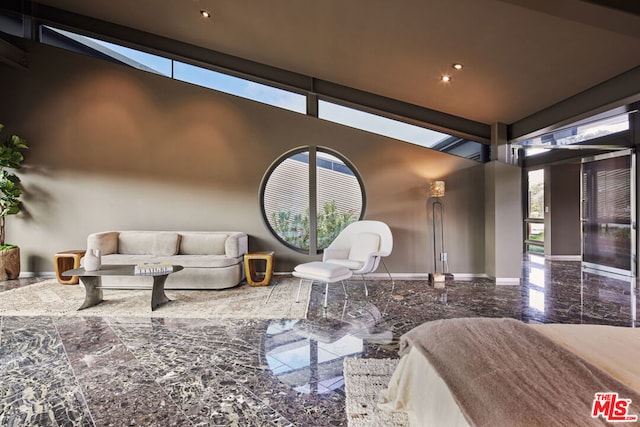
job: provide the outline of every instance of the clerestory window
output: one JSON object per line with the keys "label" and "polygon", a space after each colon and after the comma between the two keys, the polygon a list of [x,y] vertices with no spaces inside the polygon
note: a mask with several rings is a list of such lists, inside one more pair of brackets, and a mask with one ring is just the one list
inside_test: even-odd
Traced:
{"label": "clerestory window", "polygon": [[[214,64],[202,66],[176,60],[152,53],[152,50],[142,50],[115,43],[48,25],[40,25],[39,41],[43,43],[97,58],[113,62],[163,76],[302,114],[307,114],[321,119],[414,144],[423,147],[482,162],[489,161],[489,149],[487,145],[461,137],[432,130],[428,125],[412,124],[393,113],[387,113],[383,110],[372,111],[365,107],[350,103],[343,103],[333,98],[321,99],[323,95],[313,94],[306,89],[295,88],[281,83],[271,82],[257,76],[218,67]],[[23,31],[23,16],[0,13],[0,31],[21,36]]]}

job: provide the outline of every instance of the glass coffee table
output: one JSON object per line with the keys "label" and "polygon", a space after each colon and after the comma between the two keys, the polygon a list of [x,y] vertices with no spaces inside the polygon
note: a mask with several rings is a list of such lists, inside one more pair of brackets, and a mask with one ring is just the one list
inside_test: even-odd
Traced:
{"label": "glass coffee table", "polygon": [[[169,274],[180,271],[184,267],[177,265],[172,265],[171,271],[151,272],[142,274],[136,273],[136,265],[103,265],[99,270],[91,271],[86,271],[82,268],[68,270],[63,273],[66,276],[75,276],[79,277],[85,288],[85,300],[78,310],[85,309],[96,305],[103,301],[103,289],[126,290],[151,290],[151,310],[153,311],[160,306],[170,301],[164,291],[164,284]],[[153,282],[152,286],[102,286],[102,276],[148,276],[153,278]]]}

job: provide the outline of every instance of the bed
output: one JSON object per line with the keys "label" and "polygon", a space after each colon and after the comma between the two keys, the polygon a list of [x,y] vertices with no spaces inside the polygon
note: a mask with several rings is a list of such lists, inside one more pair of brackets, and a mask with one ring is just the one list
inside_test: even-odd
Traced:
{"label": "bed", "polygon": [[[620,399],[631,399],[624,411],[610,414],[620,416],[640,415],[640,331],[633,328],[597,325],[576,325],[564,324],[528,325],[513,319],[468,318],[441,320],[425,323],[402,336],[400,344],[401,358],[386,390],[381,393],[379,407],[384,410],[407,412],[411,426],[503,426],[608,425],[602,405],[596,418],[591,416],[595,394],[601,392],[617,392]],[[616,421],[616,425],[629,424]]]}

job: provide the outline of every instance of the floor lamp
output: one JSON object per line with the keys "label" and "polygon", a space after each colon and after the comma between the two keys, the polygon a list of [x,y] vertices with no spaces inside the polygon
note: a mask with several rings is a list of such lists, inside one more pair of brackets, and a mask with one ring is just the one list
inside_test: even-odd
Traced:
{"label": "floor lamp", "polygon": [[[445,181],[435,181],[430,184],[430,198],[435,199],[431,206],[432,210],[432,219],[433,241],[434,272],[429,275],[429,280],[433,283],[436,288],[443,288],[445,280],[452,280],[453,276],[448,270],[448,255],[445,250],[444,237],[444,205],[441,199],[445,194]],[[441,271],[438,271],[438,254],[442,265]],[[440,250],[438,253],[438,240],[440,244]]]}

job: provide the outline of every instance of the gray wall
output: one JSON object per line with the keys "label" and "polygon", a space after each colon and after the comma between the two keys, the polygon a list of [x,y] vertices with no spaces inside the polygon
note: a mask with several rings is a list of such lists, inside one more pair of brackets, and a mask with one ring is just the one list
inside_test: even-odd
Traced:
{"label": "gray wall", "polygon": [[26,191],[23,214],[8,218],[7,241],[21,245],[23,272],[53,271],[52,257],[55,251],[85,247],[87,234],[95,231],[125,229],[210,230],[241,230],[250,235],[250,250],[276,250],[276,271],[290,271],[296,264],[313,258],[287,249],[269,234],[261,218],[258,197],[259,183],[270,164],[283,153],[298,146],[313,145],[333,148],[349,159],[361,174],[367,194],[366,218],[388,222],[395,236],[394,252],[386,262],[393,273],[428,273],[432,257],[426,205],[429,181],[441,178],[447,182],[447,248],[452,273],[484,274],[484,168],[478,163],[269,106],[34,43],[28,43],[30,70],[22,71],[0,64],[0,90],[5,101],[0,104],[0,123],[7,124],[7,130],[27,138],[30,144],[26,167],[21,174]]}
{"label": "gray wall", "polygon": [[485,247],[486,256],[485,261],[486,274],[497,282],[505,284],[518,283],[521,275],[521,265],[523,253],[522,236],[523,221],[521,201],[521,171],[519,167],[507,164],[495,160],[485,164]]}
{"label": "gray wall", "polygon": [[580,191],[580,172],[581,168],[579,163],[567,163],[565,164],[548,166],[545,170],[545,205],[549,207],[549,212],[545,214],[545,240],[549,240],[547,248],[545,244],[546,255],[555,256],[581,256]]}

